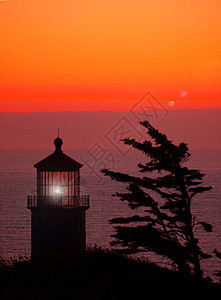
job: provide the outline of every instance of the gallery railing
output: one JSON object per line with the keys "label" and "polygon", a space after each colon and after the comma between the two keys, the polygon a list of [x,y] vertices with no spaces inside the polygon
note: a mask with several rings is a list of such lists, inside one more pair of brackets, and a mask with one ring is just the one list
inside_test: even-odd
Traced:
{"label": "gallery railing", "polygon": [[60,206],[69,207],[78,207],[89,208],[89,195],[73,196],[69,197],[63,196],[58,197],[46,196],[28,195],[27,198],[27,207],[29,208],[42,207],[56,207]]}

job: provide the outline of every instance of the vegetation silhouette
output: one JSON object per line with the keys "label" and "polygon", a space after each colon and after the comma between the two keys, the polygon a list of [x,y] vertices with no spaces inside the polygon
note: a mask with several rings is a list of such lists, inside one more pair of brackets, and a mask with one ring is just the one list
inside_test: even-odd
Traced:
{"label": "vegetation silhouette", "polygon": [[83,253],[53,253],[30,260],[22,258],[15,260],[0,260],[0,278],[1,284],[0,297],[5,300],[12,299],[30,299],[34,300],[41,299],[45,300],[64,299],[73,299],[78,300],[91,299],[152,299],[188,299],[217,299],[221,293],[221,285],[212,283],[207,280],[198,278],[198,277],[177,272],[160,267],[153,263],[136,259],[132,259],[112,251],[98,248],[92,248]]}
{"label": "vegetation silhouette", "polygon": [[188,274],[193,274],[202,279],[203,272],[201,266],[201,259],[205,259],[211,257],[211,255],[204,253],[200,247],[198,239],[195,236],[195,232],[200,225],[206,232],[212,232],[212,226],[208,223],[198,220],[192,211],[192,202],[194,197],[212,189],[211,186],[202,186],[202,180],[204,175],[198,170],[188,168],[185,164],[191,156],[189,152],[187,144],[181,143],[177,146],[164,135],[156,129],[147,121],[144,121],[139,123],[147,129],[148,140],[141,142],[128,138],[123,140],[124,144],[132,147],[144,153],[148,160],[146,164],[138,163],[138,170],[146,176],[131,176],[127,174],[116,172],[106,169],[100,171],[105,175],[118,182],[128,183],[127,192],[114,194],[122,201],[126,201],[132,210],[142,207],[142,213],[131,217],[121,217],[110,220],[111,224],[119,224],[114,228],[116,229],[115,240],[111,245],[117,245],[121,252],[132,253],[150,251],[168,258],[178,270]]}
{"label": "vegetation silhouette", "polygon": [[[213,275],[215,275],[219,278],[220,284],[221,282],[221,263],[219,266],[219,270],[217,270],[217,272]],[[221,252],[216,249],[213,250],[213,251],[218,259],[221,261]]]}

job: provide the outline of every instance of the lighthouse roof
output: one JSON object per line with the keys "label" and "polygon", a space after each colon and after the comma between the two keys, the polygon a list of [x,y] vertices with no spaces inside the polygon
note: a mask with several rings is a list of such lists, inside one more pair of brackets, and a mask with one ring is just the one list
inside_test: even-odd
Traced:
{"label": "lighthouse roof", "polygon": [[79,169],[83,166],[82,164],[76,161],[67,155],[62,152],[61,147],[63,143],[62,139],[58,137],[54,140],[55,150],[52,154],[48,156],[34,165],[34,167],[41,171],[75,171]]}

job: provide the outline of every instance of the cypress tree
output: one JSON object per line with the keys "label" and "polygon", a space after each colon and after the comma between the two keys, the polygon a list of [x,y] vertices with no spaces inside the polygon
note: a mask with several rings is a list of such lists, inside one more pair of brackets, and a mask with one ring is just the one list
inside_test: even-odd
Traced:
{"label": "cypress tree", "polygon": [[164,135],[156,129],[147,121],[144,121],[139,123],[147,129],[148,140],[141,142],[128,138],[123,140],[124,144],[132,147],[144,153],[147,159],[145,164],[139,163],[137,167],[142,176],[133,176],[126,174],[105,169],[101,170],[104,175],[109,177],[114,180],[128,184],[126,192],[122,193],[117,192],[115,195],[122,201],[126,201],[132,210],[142,207],[142,214],[136,214],[130,217],[121,217],[110,220],[110,223],[115,225],[116,234],[114,235],[115,239],[111,244],[120,246],[121,250],[130,253],[135,253],[141,251],[151,251],[159,255],[165,256],[172,261],[179,271],[188,273],[192,273],[199,277],[202,277],[202,272],[200,260],[211,256],[203,252],[199,245],[199,242],[194,233],[196,229],[200,226],[207,232],[212,232],[212,226],[208,223],[199,221],[192,213],[192,202],[194,197],[199,194],[209,191],[212,187],[202,186],[202,180],[204,175],[198,170],[194,169],[190,169],[184,165],[190,158],[190,154],[186,143],[181,143],[177,146]]}

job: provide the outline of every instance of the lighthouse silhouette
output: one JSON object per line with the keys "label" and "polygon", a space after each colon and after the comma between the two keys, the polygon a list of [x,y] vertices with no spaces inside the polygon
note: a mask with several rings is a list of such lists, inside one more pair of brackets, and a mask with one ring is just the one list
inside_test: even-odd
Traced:
{"label": "lighthouse silhouette", "polygon": [[60,253],[76,251],[84,251],[86,242],[85,221],[85,215],[86,211],[89,207],[89,195],[81,195],[80,188],[80,169],[83,165],[63,153],[62,149],[63,141],[59,136],[54,140],[55,150],[53,153],[34,165],[37,170],[37,195],[27,196],[27,206],[31,211],[31,258],[41,255],[55,253]]}

